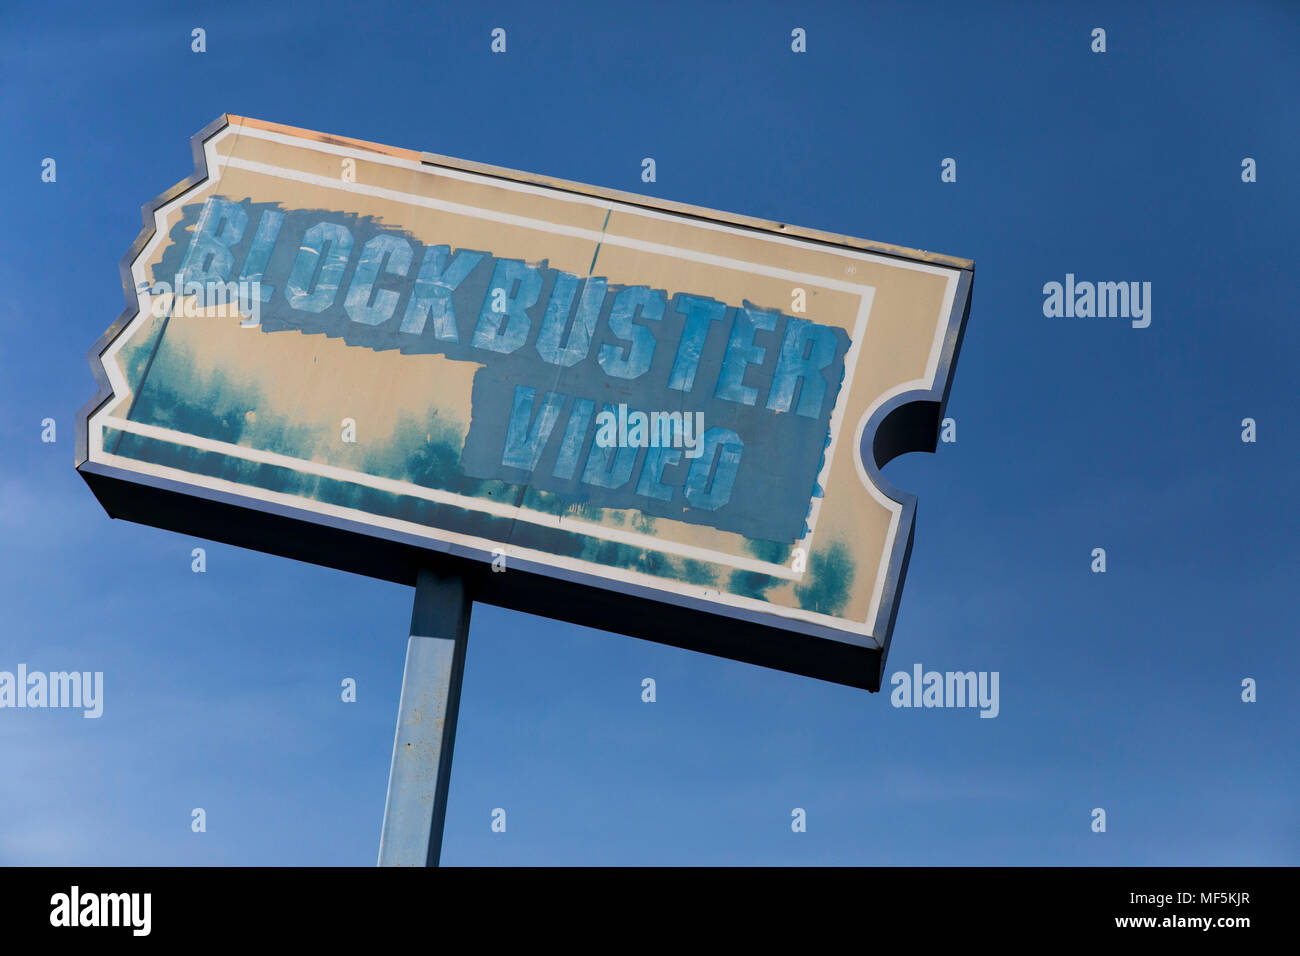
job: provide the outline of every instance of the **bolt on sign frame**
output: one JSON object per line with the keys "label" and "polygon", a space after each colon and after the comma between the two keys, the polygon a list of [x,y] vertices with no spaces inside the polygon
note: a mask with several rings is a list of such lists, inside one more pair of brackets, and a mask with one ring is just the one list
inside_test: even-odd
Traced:
{"label": "bolt on sign frame", "polygon": [[[452,683],[438,701],[453,721],[470,603],[480,601],[875,691],[879,689],[913,537],[915,498],[889,485],[879,468],[902,452],[935,449],[969,308],[974,265],[969,261],[225,114],[193,137],[194,173],[144,207],[144,228],[120,264],[127,307],[88,355],[100,389],[78,416],[77,469],[111,516],[419,587],[430,595],[460,594],[446,614],[417,610],[411,637],[460,641],[433,669]],[[411,647],[406,676],[426,673]]]}

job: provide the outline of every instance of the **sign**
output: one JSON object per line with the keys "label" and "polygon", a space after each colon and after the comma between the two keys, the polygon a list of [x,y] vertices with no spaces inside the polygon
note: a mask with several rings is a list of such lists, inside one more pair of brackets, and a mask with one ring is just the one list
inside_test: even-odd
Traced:
{"label": "sign", "polygon": [[878,469],[900,452],[934,450],[969,304],[972,262],[233,116],[224,116],[193,138],[195,174],[145,206],[145,228],[121,264],[128,307],[90,353],[101,391],[81,412],[77,467],[110,515],[412,585],[422,567],[463,576],[473,599],[861,687],[878,690],[911,545],[916,501],[883,480]]}

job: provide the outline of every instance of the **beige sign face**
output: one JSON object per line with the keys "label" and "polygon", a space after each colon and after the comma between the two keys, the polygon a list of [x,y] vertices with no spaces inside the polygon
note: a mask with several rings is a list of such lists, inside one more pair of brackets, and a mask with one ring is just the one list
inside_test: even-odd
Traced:
{"label": "beige sign face", "polygon": [[[903,450],[933,449],[969,298],[971,263],[230,116],[196,136],[197,176],[160,198],[127,266],[133,303],[93,353],[107,388],[87,409],[81,471],[98,476],[307,522],[460,560],[550,578],[569,601],[575,587],[617,592],[709,615],[871,651],[882,665],[911,537],[913,501],[881,480],[877,465]],[[844,682],[870,686],[873,676],[843,675]],[[604,625],[636,632],[614,615]],[[349,566],[342,553],[321,562]]]}

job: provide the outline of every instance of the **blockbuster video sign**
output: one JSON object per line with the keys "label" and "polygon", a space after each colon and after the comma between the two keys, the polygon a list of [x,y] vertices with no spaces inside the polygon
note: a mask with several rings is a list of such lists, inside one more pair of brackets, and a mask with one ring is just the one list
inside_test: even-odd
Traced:
{"label": "blockbuster video sign", "polygon": [[194,174],[144,207],[144,229],[121,263],[127,308],[89,353],[100,391],[79,416],[77,468],[112,516],[412,585],[421,566],[463,577],[473,599],[877,691],[912,545],[915,499],[886,483],[878,470],[898,453],[934,450],[969,307],[973,262],[228,115],[194,136]]}

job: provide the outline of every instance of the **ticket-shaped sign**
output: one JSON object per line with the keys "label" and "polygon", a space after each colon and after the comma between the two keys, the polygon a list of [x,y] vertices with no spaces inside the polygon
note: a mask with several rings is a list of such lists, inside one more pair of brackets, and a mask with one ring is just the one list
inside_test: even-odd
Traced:
{"label": "ticket-shaped sign", "polygon": [[422,565],[466,576],[474,599],[877,690],[912,542],[915,501],[883,480],[878,468],[902,451],[934,449],[968,310],[972,262],[226,115],[194,137],[195,174],[145,207],[145,228],[121,265],[129,307],[90,353],[101,391],[82,412],[77,466],[110,515],[410,584]]}

